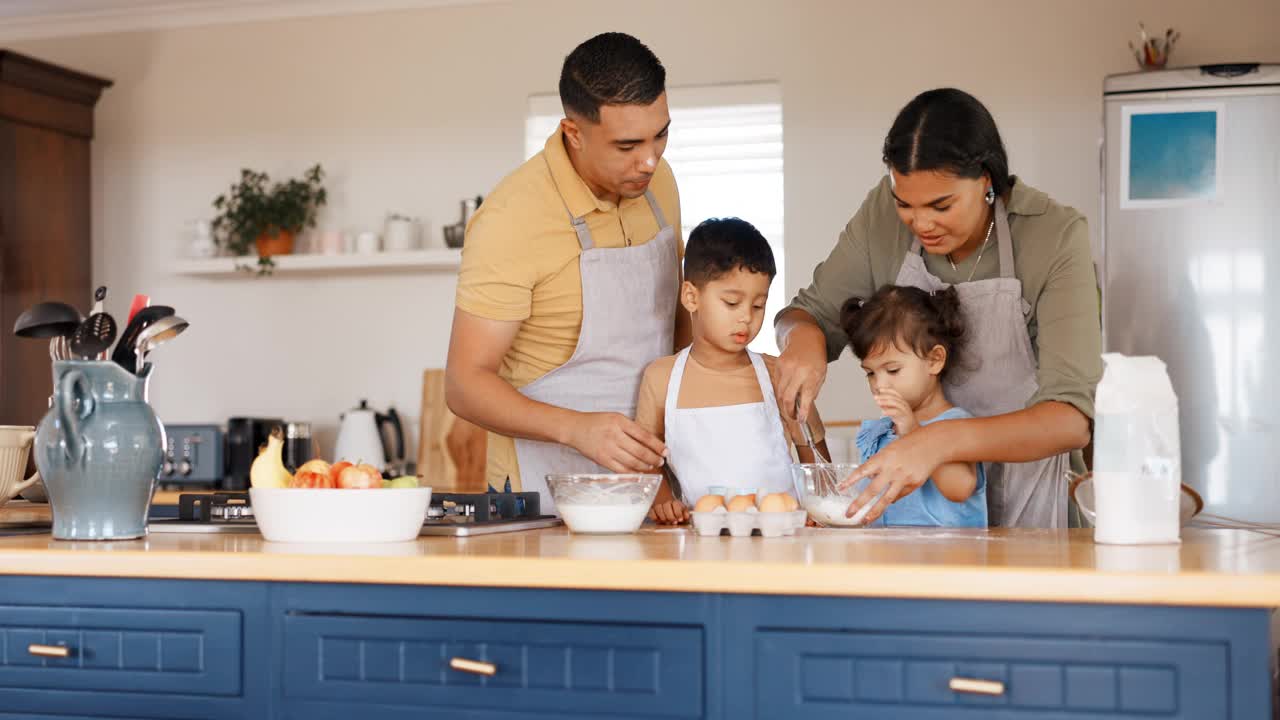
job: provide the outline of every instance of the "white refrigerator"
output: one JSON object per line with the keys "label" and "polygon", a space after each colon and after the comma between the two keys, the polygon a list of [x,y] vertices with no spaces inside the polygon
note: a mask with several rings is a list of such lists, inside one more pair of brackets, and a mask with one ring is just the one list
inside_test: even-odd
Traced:
{"label": "white refrigerator", "polygon": [[1108,352],[1160,356],[1166,363],[1179,400],[1183,480],[1201,493],[1208,511],[1248,521],[1280,523],[1280,65],[1238,64],[1116,75],[1105,79],[1104,98],[1102,277],[1104,346]]}

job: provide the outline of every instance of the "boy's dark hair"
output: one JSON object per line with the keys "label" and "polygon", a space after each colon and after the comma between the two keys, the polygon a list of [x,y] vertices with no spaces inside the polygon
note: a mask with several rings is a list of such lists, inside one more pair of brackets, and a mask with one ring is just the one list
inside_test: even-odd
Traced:
{"label": "boy's dark hair", "polygon": [[947,359],[939,379],[947,379],[958,368],[963,367],[966,329],[958,292],[952,287],[932,293],[914,287],[887,285],[882,287],[868,299],[852,298],[845,303],[841,312],[841,323],[854,354],[861,360],[888,342],[924,358],[936,345],[946,349]]}
{"label": "boy's dark hair", "polygon": [[914,98],[899,112],[886,138],[883,149],[883,162],[901,175],[918,171],[945,171],[962,178],[975,179],[988,173],[996,195],[1005,196],[1015,181],[1010,174],[1007,153],[994,119],[984,105],[969,93],[953,88],[928,90]]}
{"label": "boy's dark hair", "polygon": [[571,111],[593,122],[599,122],[601,105],[650,105],[665,91],[665,69],[651,50],[637,39],[627,34],[612,32],[598,35],[582,43],[567,56],[563,64],[559,84],[559,94],[566,113]]}
{"label": "boy's dark hair", "polygon": [[700,287],[739,268],[755,273],[767,274],[772,280],[776,273],[776,266],[771,248],[765,237],[750,223],[738,218],[712,218],[702,222],[690,233],[685,251],[684,262],[684,275],[686,280]]}

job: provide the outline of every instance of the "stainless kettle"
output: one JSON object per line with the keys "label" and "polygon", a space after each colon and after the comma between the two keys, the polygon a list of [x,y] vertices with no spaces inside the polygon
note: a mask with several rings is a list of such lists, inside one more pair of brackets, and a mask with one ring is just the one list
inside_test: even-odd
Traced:
{"label": "stainless kettle", "polygon": [[[366,400],[361,400],[360,405],[342,415],[334,452],[334,461],[345,461],[368,464],[384,472],[390,469],[394,472],[401,472],[405,453],[403,427],[397,412],[393,408],[384,414],[369,408]],[[394,443],[394,451],[383,430],[389,427]]]}

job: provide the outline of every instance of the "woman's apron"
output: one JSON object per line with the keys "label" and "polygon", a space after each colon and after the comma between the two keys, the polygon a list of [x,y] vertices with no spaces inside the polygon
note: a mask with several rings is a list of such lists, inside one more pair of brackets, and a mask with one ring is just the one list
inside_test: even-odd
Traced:
{"label": "woman's apron", "polygon": [[[1007,212],[1002,199],[997,199],[994,208],[1000,277],[956,284],[968,330],[965,355],[969,366],[958,369],[943,388],[949,401],[981,418],[1022,410],[1038,389],[1037,364],[1026,324],[1030,306],[1023,298],[1021,281],[1016,278]],[[1022,463],[985,463],[989,522],[994,527],[1067,528],[1067,472],[1070,468],[1069,452],[1032,462]],[[896,285],[913,286],[932,292],[945,289],[948,285],[927,271],[921,253],[921,242],[916,236],[897,277]]]}
{"label": "woman's apron", "polygon": [[[615,412],[633,418],[643,369],[653,361],[672,352],[679,271],[676,231],[666,220],[653,194],[646,190],[645,197],[659,225],[659,231],[648,243],[618,248],[596,248],[584,217],[569,216],[581,247],[580,262],[583,314],[577,345],[571,359],[519,390],[529,399],[581,412]],[[522,490],[541,492],[542,513],[554,513],[554,504],[547,490],[546,475],[564,473],[603,473],[609,471],[580,454],[576,449],[561,444],[516,438],[515,443]]]}
{"label": "woman's apron", "polygon": [[690,506],[716,485],[767,493],[786,492],[792,490],[791,471],[792,458],[771,382],[764,362],[756,353],[748,351],[763,398],[762,402],[698,408],[678,408],[677,403],[690,349],[685,347],[678,355],[669,380],[665,404],[664,419],[666,443],[669,451],[668,464],[678,480],[684,502]]}

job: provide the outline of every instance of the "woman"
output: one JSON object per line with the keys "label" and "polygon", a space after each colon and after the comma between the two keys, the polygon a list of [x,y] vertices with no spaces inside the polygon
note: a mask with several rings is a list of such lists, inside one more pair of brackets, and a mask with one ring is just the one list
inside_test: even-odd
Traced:
{"label": "woman", "polygon": [[1009,174],[1007,154],[992,116],[978,100],[958,89],[939,89],[922,93],[901,110],[886,138],[883,156],[889,175],[871,191],[840,236],[828,259],[815,269],[812,282],[776,320],[780,347],[779,406],[804,418],[825,379],[827,364],[837,358],[848,342],[838,323],[841,304],[851,296],[866,297],[885,284],[910,285],[933,291],[956,285],[970,329],[971,366],[944,387],[949,400],[979,417],[933,424],[895,442],[863,465],[860,475],[874,478],[850,508],[855,510],[885,491],[866,517],[874,521],[891,502],[919,488],[941,464],[956,462],[987,462],[989,518],[995,526],[1064,527],[1068,524],[1065,474],[1089,440],[1094,390],[1102,372],[1097,286],[1085,217]]}

